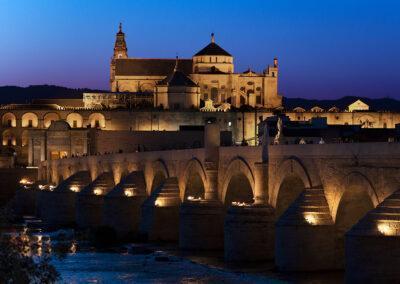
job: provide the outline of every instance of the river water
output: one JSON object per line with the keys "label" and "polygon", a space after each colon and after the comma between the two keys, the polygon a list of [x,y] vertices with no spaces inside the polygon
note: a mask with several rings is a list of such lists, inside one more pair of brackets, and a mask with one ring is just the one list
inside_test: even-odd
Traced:
{"label": "river water", "polygon": [[[62,255],[61,259],[57,254],[53,254],[51,261],[61,276],[60,283],[307,283],[318,284],[343,283],[343,272],[287,274],[282,274],[275,271],[273,262],[257,264],[242,264],[238,266],[230,266],[224,263],[222,253],[191,253],[180,251],[176,245],[144,244],[128,244],[105,251],[96,250],[87,244],[78,244],[73,240],[74,232],[70,229],[71,237],[67,241],[69,253]],[[46,234],[39,229],[28,229],[28,232],[35,241],[39,235],[42,244],[45,238],[51,240],[51,246],[61,243],[59,233]],[[62,232],[65,238],[69,233]],[[34,225],[34,220],[29,223]],[[32,227],[41,227],[36,225]]]}

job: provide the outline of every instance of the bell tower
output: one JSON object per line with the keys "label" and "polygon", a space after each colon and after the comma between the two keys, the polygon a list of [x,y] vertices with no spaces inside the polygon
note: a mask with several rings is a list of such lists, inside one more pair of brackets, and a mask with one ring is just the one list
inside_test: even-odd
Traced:
{"label": "bell tower", "polygon": [[114,46],[114,50],[113,55],[111,59],[110,70],[110,81],[111,91],[114,92],[118,92],[118,85],[116,81],[115,80],[115,72],[116,60],[119,59],[124,59],[128,58],[127,47],[125,39],[125,34],[122,30],[122,25],[120,22],[119,26],[119,30],[116,35],[116,38]]}

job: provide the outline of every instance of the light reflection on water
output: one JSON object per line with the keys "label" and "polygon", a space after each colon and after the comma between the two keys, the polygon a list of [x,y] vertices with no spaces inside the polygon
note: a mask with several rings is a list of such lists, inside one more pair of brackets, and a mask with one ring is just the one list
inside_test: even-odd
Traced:
{"label": "light reflection on water", "polygon": [[[63,260],[53,259],[52,263],[60,273],[62,277],[62,281],[68,283],[284,283],[262,276],[248,275],[215,269],[202,265],[197,264],[180,257],[168,256],[167,260],[162,253],[154,253],[147,255],[138,255],[111,253],[77,252]],[[161,256],[164,256],[161,261],[156,260]]]}

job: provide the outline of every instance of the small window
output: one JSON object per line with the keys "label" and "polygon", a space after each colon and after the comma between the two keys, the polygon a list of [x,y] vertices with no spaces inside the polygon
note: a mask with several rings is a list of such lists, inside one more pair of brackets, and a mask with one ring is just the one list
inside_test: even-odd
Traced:
{"label": "small window", "polygon": [[256,96],[256,102],[257,104],[261,104],[261,96]]}
{"label": "small window", "polygon": [[28,127],[33,127],[33,120],[29,119],[28,122]]}
{"label": "small window", "polygon": [[208,100],[208,94],[206,92],[204,95],[204,100]]}
{"label": "small window", "polygon": [[100,123],[99,120],[95,120],[95,127],[98,128],[100,127]]}
{"label": "small window", "polygon": [[10,118],[7,122],[7,126],[10,127],[12,127],[12,121]]}
{"label": "small window", "polygon": [[78,127],[77,124],[77,120],[73,120],[73,128],[77,128]]}

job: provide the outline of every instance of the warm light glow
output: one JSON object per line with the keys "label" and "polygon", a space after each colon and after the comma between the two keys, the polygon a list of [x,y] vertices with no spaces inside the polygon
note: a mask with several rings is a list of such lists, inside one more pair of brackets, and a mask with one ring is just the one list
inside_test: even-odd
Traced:
{"label": "warm light glow", "polygon": [[133,189],[125,189],[124,192],[125,196],[130,197],[134,196],[133,195]]}
{"label": "warm light glow", "polygon": [[155,202],[155,206],[160,207],[164,206],[164,203],[160,200],[157,199]]}
{"label": "warm light glow", "polygon": [[99,188],[96,189],[92,192],[96,195],[102,195],[103,191],[102,189],[97,189]]}
{"label": "warm light glow", "polygon": [[201,197],[195,198],[197,197],[192,196],[188,196],[187,199],[189,201],[200,201],[203,199]]}
{"label": "warm light glow", "polygon": [[77,186],[72,186],[71,185],[70,190],[74,192],[79,192],[79,187]]}
{"label": "warm light glow", "polygon": [[251,205],[244,202],[237,202],[235,201],[230,204],[233,206],[239,206],[240,207],[249,206]]}
{"label": "warm light glow", "polygon": [[309,214],[305,214],[304,216],[304,220],[305,218],[306,222],[312,225],[316,225],[317,223],[317,219],[315,215],[316,214],[307,213]]}
{"label": "warm light glow", "polygon": [[32,185],[33,183],[32,181],[27,178],[23,178],[18,182],[22,185]]}
{"label": "warm light glow", "polygon": [[378,231],[382,234],[387,236],[391,236],[396,235],[396,229],[393,227],[392,227],[390,223],[379,223],[377,226]]}
{"label": "warm light glow", "polygon": [[54,185],[49,185],[49,190],[52,191],[56,188],[55,187]]}

